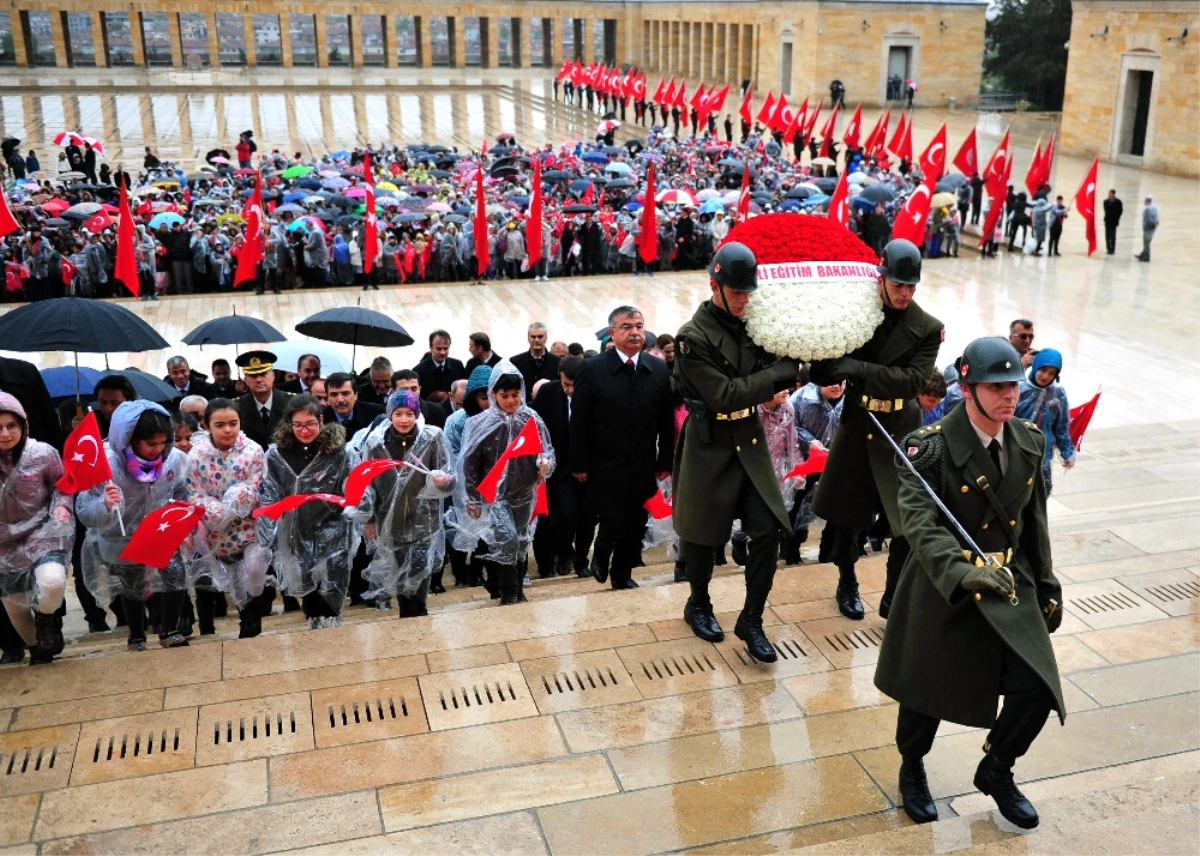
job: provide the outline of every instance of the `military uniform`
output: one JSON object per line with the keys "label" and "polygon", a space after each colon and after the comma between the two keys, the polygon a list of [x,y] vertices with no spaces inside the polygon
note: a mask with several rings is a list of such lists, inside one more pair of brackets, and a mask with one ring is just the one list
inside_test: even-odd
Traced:
{"label": "military uniform", "polygon": [[[931,748],[940,719],[990,730],[983,750],[988,753],[976,774],[976,787],[995,796],[1005,816],[1027,828],[1037,825],[1037,815],[1012,784],[1011,766],[1027,751],[1053,709],[1066,719],[1058,672],[1048,630],[1057,629],[1062,588],[1053,574],[1046,509],[1046,493],[1041,467],[1045,439],[1034,424],[1014,418],[1003,427],[1004,472],[998,472],[999,444],[994,459],[973,427],[964,405],[929,427],[911,433],[901,446],[909,459],[980,548],[1012,572],[1016,601],[990,590],[967,590],[965,577],[986,563],[969,550],[915,476],[897,460],[900,519],[911,549],[895,593],[875,677],[876,687],[900,703],[896,741],[903,758],[900,790],[905,793],[905,765],[914,764],[925,786],[920,760]],[[933,816],[922,818],[909,811],[919,823],[937,817],[930,798],[925,804]],[[1015,817],[1009,812],[1021,801],[1029,810]],[[1005,695],[1003,710],[996,716],[999,695]]]}

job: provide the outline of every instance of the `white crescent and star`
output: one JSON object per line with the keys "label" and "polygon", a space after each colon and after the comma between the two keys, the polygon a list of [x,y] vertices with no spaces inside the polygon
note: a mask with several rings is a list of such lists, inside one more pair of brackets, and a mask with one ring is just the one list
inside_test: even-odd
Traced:
{"label": "white crescent and star", "polygon": [[72,457],[73,462],[84,462],[84,455],[79,451],[85,442],[90,443],[94,451],[93,457],[89,466],[93,467],[97,464],[99,455],[99,447],[95,437],[89,434],[84,434],[79,440],[76,446],[76,451]]}
{"label": "white crescent and star", "polygon": [[[916,188],[909,200],[916,200],[919,194],[923,194],[928,200],[929,194],[929,189],[927,185],[921,184]],[[914,206],[911,215],[914,224],[918,223],[922,218],[915,204]]]}
{"label": "white crescent and star", "polygon": [[195,506],[190,505],[186,506],[178,506],[165,510],[161,517],[162,521],[157,528],[159,532],[164,532],[171,528],[171,523],[167,521],[171,519],[173,512],[182,511],[183,515],[173,519],[181,522],[193,516],[198,511]]}

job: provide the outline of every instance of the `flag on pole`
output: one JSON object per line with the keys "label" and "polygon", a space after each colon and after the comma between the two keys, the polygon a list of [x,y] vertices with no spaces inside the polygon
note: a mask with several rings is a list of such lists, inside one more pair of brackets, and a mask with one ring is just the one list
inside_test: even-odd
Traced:
{"label": "flag on pole", "polygon": [[204,517],[204,506],[181,501],[174,501],[146,515],[139,524],[119,557],[119,562],[146,565],[163,570],[182,544]]}
{"label": "flag on pole", "polygon": [[95,411],[89,409],[81,422],[71,433],[65,442],[62,457],[63,475],[55,484],[55,488],[64,494],[73,495],[110,480],[112,475]]}
{"label": "flag on pole", "polygon": [[877,119],[870,132],[863,143],[863,150],[868,153],[873,152],[876,146],[882,124],[884,120],[884,116],[882,113]]}
{"label": "flag on pole", "polygon": [[788,106],[786,97],[782,92],[776,103],[775,108],[768,124],[771,130],[781,132],[786,130],[790,119],[785,118],[785,112]]}
{"label": "flag on pole", "polygon": [[[1010,179],[1012,162],[1011,157],[1006,157],[1006,159],[996,164],[989,162],[988,168],[990,172],[986,180],[986,189],[988,194],[990,207],[982,231],[983,240],[988,241],[992,240],[996,226],[1003,212],[1006,195],[1006,189]],[[1007,145],[1007,132],[1003,145]]]}
{"label": "flag on pole", "polygon": [[488,234],[486,204],[483,174],[482,167],[476,172],[476,187],[475,210],[473,217],[473,236],[476,254],[477,268],[477,276],[481,278],[486,272],[490,263],[490,256]]}
{"label": "flag on pole", "polygon": [[529,263],[531,268],[542,258],[543,246],[542,248],[543,228],[541,165],[541,159],[535,155],[533,161],[532,194],[528,214],[528,218],[526,230],[526,245]]}
{"label": "flag on pole", "polygon": [[830,200],[828,210],[830,219],[835,221],[848,228],[849,224],[847,173],[843,171],[840,176],[834,193]]}
{"label": "flag on pole", "polygon": [[830,147],[831,142],[836,130],[836,125],[837,115],[840,108],[840,101],[835,105],[821,132],[822,136],[822,142],[820,150],[820,156],[825,157],[830,157],[832,151]]}
{"label": "flag on pole", "polygon": [[509,461],[519,457],[542,454],[543,449],[537,429],[537,419],[530,417],[496,462],[490,471],[479,484],[477,489],[479,493],[489,503],[495,501],[499,484]]}
{"label": "flag on pole", "polygon": [[752,123],[753,119],[751,108],[753,93],[752,87],[747,87],[746,91],[739,109],[739,114],[744,122],[748,125]]}
{"label": "flag on pole", "polygon": [[843,142],[848,149],[855,149],[859,148],[862,116],[862,108],[860,103],[843,133]]}
{"label": "flag on pole", "polygon": [[1002,173],[1007,167],[1009,160],[1009,143],[1010,131],[1007,127],[999,144],[993,153],[981,174],[982,178],[986,181],[995,173]]}
{"label": "flag on pole", "polygon": [[260,169],[256,176],[255,188],[243,212],[243,216],[246,222],[245,233],[245,242],[239,255],[233,285],[235,289],[242,282],[256,279],[258,275],[258,267],[264,256],[263,243],[263,215],[262,174]]}
{"label": "flag on pole", "polygon": [[651,99],[652,102],[657,104],[661,103],[664,97],[666,81],[660,78],[660,81]]}
{"label": "flag on pole", "polygon": [[810,114],[807,122],[802,131],[802,145],[808,145],[812,137],[819,116],[823,106],[823,98],[820,98],[818,104],[814,111]]}
{"label": "flag on pole", "polygon": [[1030,163],[1024,180],[1024,184],[1031,196],[1036,193],[1039,186],[1042,164],[1042,153],[1040,137],[1039,137]]}
{"label": "flag on pole", "polygon": [[970,177],[978,171],[978,160],[976,131],[973,127],[960,147],[953,160],[953,164],[963,175]]}
{"label": "flag on pole", "polygon": [[901,157],[901,149],[907,124],[907,119],[906,115],[902,113],[890,141],[886,145],[886,149]]}
{"label": "flag on pole", "polygon": [[828,452],[816,449],[812,449],[807,460],[799,463],[783,477],[786,479],[806,476],[810,474],[818,474],[823,472],[828,456]]}
{"label": "flag on pole", "polygon": [[1098,175],[1098,164],[1099,160],[1098,155],[1092,162],[1074,199],[1076,207],[1085,224],[1085,233],[1088,245],[1088,255],[1093,254],[1097,247],[1096,216],[1096,187]]}
{"label": "flag on pole", "polygon": [[1093,416],[1103,390],[1098,390],[1096,394],[1087,402],[1077,407],[1069,409],[1069,436],[1077,451],[1080,449],[1083,436]]}
{"label": "flag on pole", "polygon": [[654,176],[654,163],[648,163],[646,185],[641,216],[641,232],[638,239],[638,252],[640,257],[646,265],[658,259],[658,247]]}
{"label": "flag on pole", "polygon": [[925,242],[925,234],[936,177],[930,173],[911,193],[901,211],[896,216],[892,232],[893,238],[905,238],[920,248]]}
{"label": "flag on pole", "polygon": [[264,516],[277,521],[286,513],[293,510],[310,501],[322,501],[345,507],[347,503],[345,498],[336,494],[315,493],[311,494],[293,494],[285,497],[277,502],[254,509],[251,514],[252,518],[258,518]]}
{"label": "flag on pole", "polygon": [[745,222],[749,216],[750,192],[750,183],[749,162],[744,163],[744,171],[741,188],[739,192],[737,207],[737,219],[738,223]]}
{"label": "flag on pole", "polygon": [[927,176],[931,175],[935,176],[935,181],[941,177],[945,171],[946,146],[947,136],[945,123],[943,123],[923,152],[921,153],[919,161],[922,174]]}
{"label": "flag on pole", "polygon": [[20,225],[13,215],[9,206],[8,201],[2,187],[0,187],[0,238],[20,229]]}
{"label": "flag on pole", "polygon": [[1050,185],[1052,164],[1055,151],[1056,139],[1056,134],[1053,133],[1043,153],[1039,178],[1039,184],[1044,185]]}
{"label": "flag on pole", "polygon": [[135,298],[140,296],[140,284],[136,254],[135,227],[129,205],[128,192],[123,176],[119,178],[120,188],[117,239],[117,253],[114,270],[114,278],[125,285]]}
{"label": "flag on pole", "polygon": [[377,217],[370,152],[366,150],[363,157],[363,167],[364,183],[366,194],[364,201],[365,206],[364,221],[364,244],[362,256],[363,273],[368,276],[373,269],[379,242],[378,235]]}
{"label": "flag on pole", "polygon": [[774,97],[769,89],[766,99],[755,118],[758,123],[768,127],[773,113],[774,105]]}

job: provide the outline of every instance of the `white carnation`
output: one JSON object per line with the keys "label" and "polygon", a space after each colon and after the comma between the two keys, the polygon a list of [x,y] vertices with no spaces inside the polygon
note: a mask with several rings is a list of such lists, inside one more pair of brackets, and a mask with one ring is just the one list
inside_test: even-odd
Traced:
{"label": "white carnation", "polygon": [[744,315],[748,334],[755,343],[774,354],[804,361],[838,358],[860,347],[870,340],[875,330],[884,319],[876,279],[862,279],[831,281],[816,279],[762,282],[752,296]]}

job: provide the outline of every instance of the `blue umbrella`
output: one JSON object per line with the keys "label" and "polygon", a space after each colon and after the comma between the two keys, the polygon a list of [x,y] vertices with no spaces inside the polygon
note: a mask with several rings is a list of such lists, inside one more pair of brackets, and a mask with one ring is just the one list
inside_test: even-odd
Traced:
{"label": "blue umbrella", "polygon": [[824,194],[816,194],[811,195],[801,202],[801,205],[806,208],[813,207],[828,201],[831,197]]}
{"label": "blue umbrella", "polygon": [[101,377],[101,371],[87,367],[77,368],[71,366],[63,366],[41,370],[41,374],[51,399],[64,398],[76,394],[77,388],[90,395],[96,383]]}
{"label": "blue umbrella", "polygon": [[627,176],[633,172],[632,167],[623,162],[611,162],[605,168],[605,172],[610,173],[618,174],[623,176]]}
{"label": "blue umbrella", "polygon": [[592,182],[588,179],[577,179],[572,181],[568,184],[568,188],[572,193],[581,194],[587,191],[592,186]]}
{"label": "blue umbrella", "polygon": [[330,157],[336,160],[339,159],[349,159],[349,153],[345,150],[338,150],[330,153]]}
{"label": "blue umbrella", "polygon": [[779,209],[782,212],[791,212],[801,210],[801,205],[800,201],[793,199],[789,199],[782,203]]}
{"label": "blue umbrella", "polygon": [[406,212],[398,215],[394,218],[393,222],[404,223],[412,223],[421,222],[429,218],[427,214],[416,212]]}
{"label": "blue umbrella", "polygon": [[350,182],[343,178],[334,176],[326,179],[320,185],[326,189],[338,191],[349,186]]}
{"label": "blue umbrella", "polygon": [[855,196],[851,198],[850,203],[853,207],[868,211],[873,210],[876,204],[870,200],[866,199],[861,196]]}
{"label": "blue umbrella", "polygon": [[174,388],[158,378],[134,368],[129,368],[124,370],[118,370],[108,369],[101,373],[101,377],[122,376],[129,380],[140,398],[149,400],[160,404],[172,401],[179,396]]}
{"label": "blue umbrella", "polygon": [[286,204],[301,201],[306,198],[308,194],[302,191],[293,191],[286,193],[283,197],[283,202]]}
{"label": "blue umbrella", "polygon": [[642,210],[642,204],[637,202],[629,202],[624,206],[625,210],[632,211],[630,212]]}
{"label": "blue umbrella", "polygon": [[150,220],[149,225],[151,229],[159,229],[164,223],[170,226],[176,223],[183,223],[186,219],[179,214],[172,212],[160,212]]}
{"label": "blue umbrella", "polygon": [[582,161],[599,165],[604,165],[609,163],[609,157],[601,152],[588,152],[581,156]]}
{"label": "blue umbrella", "polygon": [[699,211],[700,214],[711,214],[724,210],[724,205],[723,200],[718,198],[719,199],[710,199],[701,204]]}
{"label": "blue umbrella", "polygon": [[311,178],[304,178],[306,179],[301,179],[295,182],[296,187],[305,189],[316,190],[320,188],[320,183],[317,179]]}

